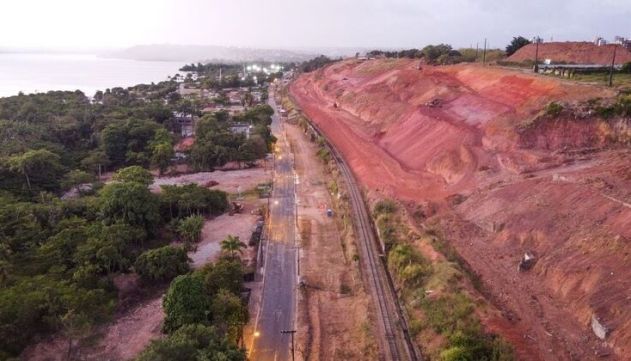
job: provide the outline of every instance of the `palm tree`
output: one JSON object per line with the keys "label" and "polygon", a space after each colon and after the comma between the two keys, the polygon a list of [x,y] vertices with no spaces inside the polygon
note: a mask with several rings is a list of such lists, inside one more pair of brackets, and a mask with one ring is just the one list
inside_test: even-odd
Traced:
{"label": "palm tree", "polygon": [[221,241],[221,249],[225,252],[229,252],[232,258],[235,258],[236,252],[243,253],[243,248],[245,248],[248,246],[244,242],[240,241],[239,236],[228,235],[227,238]]}

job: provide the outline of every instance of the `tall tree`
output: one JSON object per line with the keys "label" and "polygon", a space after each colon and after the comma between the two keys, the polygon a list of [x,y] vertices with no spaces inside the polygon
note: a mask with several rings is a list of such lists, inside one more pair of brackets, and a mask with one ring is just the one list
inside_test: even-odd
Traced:
{"label": "tall tree", "polygon": [[154,166],[158,167],[160,176],[164,173],[168,168],[175,153],[171,144],[167,143],[161,143],[153,147],[151,161]]}
{"label": "tall tree", "polygon": [[122,222],[134,226],[138,226],[144,229],[150,234],[155,234],[155,227],[158,223],[160,219],[159,206],[156,195],[152,194],[144,184],[133,182],[128,182],[124,183],[112,183],[105,186],[101,191],[99,195],[100,207],[100,215],[105,224],[113,224],[117,222]]}
{"label": "tall tree", "polygon": [[516,51],[532,42],[521,36],[517,36],[519,37],[514,37],[509,45],[507,45],[506,50],[506,56],[510,56],[516,52]]}
{"label": "tall tree", "polygon": [[59,189],[59,183],[63,170],[60,160],[60,156],[45,149],[40,149],[36,150],[30,150],[22,154],[10,157],[8,161],[11,170],[25,177],[27,185],[29,191],[33,191],[33,186],[38,187],[44,190],[54,191]]}

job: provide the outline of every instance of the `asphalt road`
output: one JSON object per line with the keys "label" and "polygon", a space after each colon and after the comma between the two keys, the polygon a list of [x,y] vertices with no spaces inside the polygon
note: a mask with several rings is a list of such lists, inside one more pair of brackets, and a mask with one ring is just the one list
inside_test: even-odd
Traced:
{"label": "asphalt road", "polygon": [[274,185],[270,202],[270,214],[268,226],[268,240],[264,248],[263,275],[263,290],[261,307],[255,321],[255,331],[259,336],[255,337],[250,352],[250,360],[261,361],[280,361],[291,360],[291,334],[281,334],[281,330],[294,330],[294,321],[296,288],[297,284],[296,275],[295,222],[296,217],[293,155],[286,139],[275,102],[273,92],[270,91],[269,102],[276,112],[273,116],[272,131],[277,138],[276,152],[274,163]]}

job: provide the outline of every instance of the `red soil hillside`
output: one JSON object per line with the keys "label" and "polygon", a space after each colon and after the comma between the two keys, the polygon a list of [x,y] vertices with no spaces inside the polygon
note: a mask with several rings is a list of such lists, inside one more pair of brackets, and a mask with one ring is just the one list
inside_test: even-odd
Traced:
{"label": "red soil hillside", "polygon": [[[416,68],[416,61],[392,60],[344,61],[302,76],[292,83],[290,93],[308,117],[316,122],[342,153],[360,181],[373,197],[395,197],[411,205],[432,202],[440,209],[434,217],[441,224],[448,239],[482,279],[488,298],[508,318],[486,321],[487,326],[502,334],[516,346],[520,360],[581,360],[604,359],[597,355],[610,352],[609,359],[624,360],[631,351],[631,224],[631,150],[609,143],[620,131],[631,138],[628,118],[609,121],[565,115],[555,119],[542,118],[542,109],[553,100],[571,107],[593,98],[615,96],[611,90],[508,70],[470,65]],[[517,263],[526,250],[533,252],[539,260],[529,272],[518,272]],[[593,315],[612,330],[604,342],[595,337],[590,324]],[[456,193],[464,202],[448,202]]]}
{"label": "red soil hillside", "polygon": [[[553,42],[549,43],[539,43],[539,60],[550,59],[555,63],[564,62],[574,64],[591,64],[610,65],[612,60],[614,48],[617,47],[615,63],[620,65],[631,62],[631,51],[619,45],[611,44],[599,46],[591,42]],[[527,60],[535,61],[536,44],[529,44],[520,49],[508,58],[509,61],[516,62],[523,62]]]}

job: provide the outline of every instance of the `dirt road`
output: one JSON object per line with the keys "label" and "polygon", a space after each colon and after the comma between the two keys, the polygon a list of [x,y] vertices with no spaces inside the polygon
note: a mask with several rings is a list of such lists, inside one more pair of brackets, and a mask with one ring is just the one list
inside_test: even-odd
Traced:
{"label": "dirt road", "polygon": [[354,251],[352,234],[343,233],[335,218],[326,216],[326,209],[331,206],[332,201],[327,185],[332,179],[316,155],[317,148],[314,143],[309,142],[302,130],[293,125],[287,125],[286,130],[294,153],[298,178],[297,192],[298,206],[298,218],[300,237],[300,274],[305,286],[302,290],[298,312],[298,353],[306,360],[373,360],[378,358],[378,349],[371,320],[370,299],[364,288],[357,263],[353,258]]}

